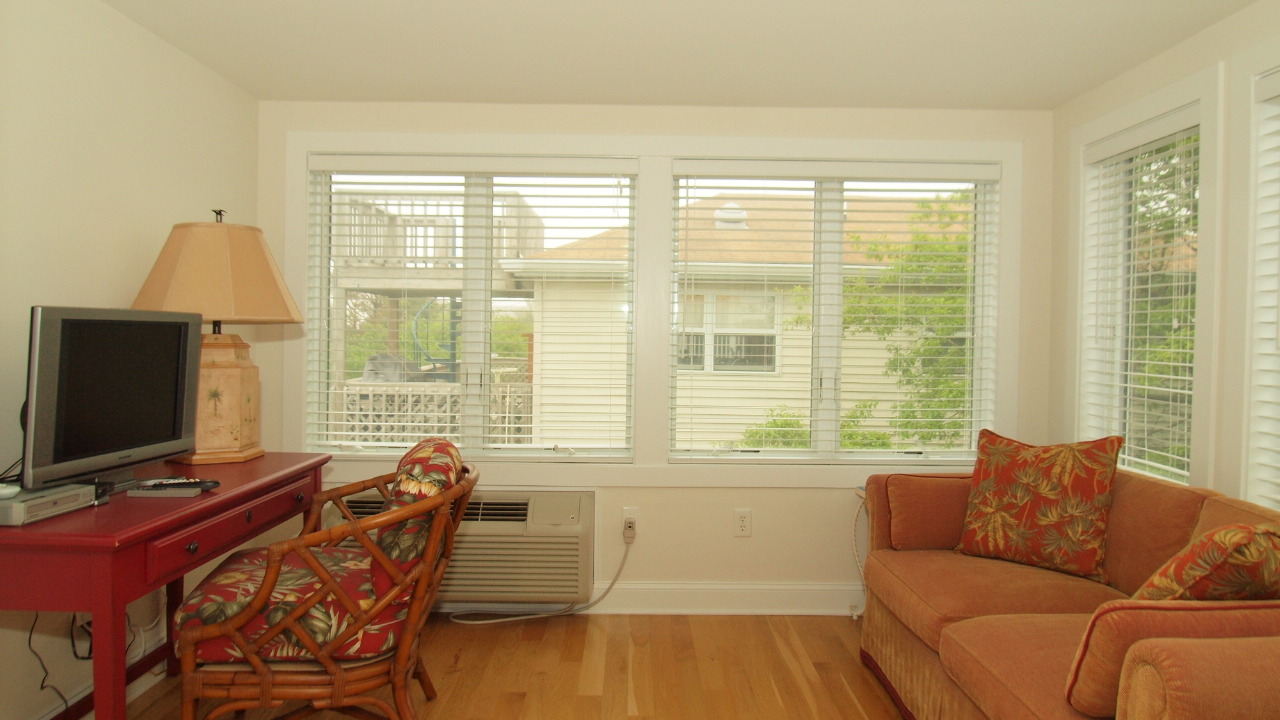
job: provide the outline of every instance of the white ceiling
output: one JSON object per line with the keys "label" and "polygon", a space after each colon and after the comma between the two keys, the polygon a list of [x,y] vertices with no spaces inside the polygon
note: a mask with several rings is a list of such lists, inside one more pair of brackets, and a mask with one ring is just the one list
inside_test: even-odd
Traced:
{"label": "white ceiling", "polygon": [[1254,0],[102,0],[262,100],[491,102],[508,103],[837,107],[1053,109],[1250,4]]}

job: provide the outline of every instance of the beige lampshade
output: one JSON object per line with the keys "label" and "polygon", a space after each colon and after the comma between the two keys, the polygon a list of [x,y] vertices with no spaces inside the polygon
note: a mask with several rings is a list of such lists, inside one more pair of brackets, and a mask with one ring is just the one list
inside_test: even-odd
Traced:
{"label": "beige lampshade", "polygon": [[175,225],[132,306],[137,309],[195,312],[202,314],[205,320],[241,324],[302,323],[302,317],[273,259],[261,230],[256,227],[228,223],[196,222]]}

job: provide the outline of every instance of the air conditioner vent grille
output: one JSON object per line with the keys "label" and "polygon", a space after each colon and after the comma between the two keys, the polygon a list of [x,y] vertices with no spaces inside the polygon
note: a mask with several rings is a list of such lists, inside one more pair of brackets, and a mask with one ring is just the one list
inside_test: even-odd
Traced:
{"label": "air conditioner vent grille", "polygon": [[375,515],[383,511],[384,505],[384,501],[380,495],[372,498],[362,497],[354,497],[346,499],[346,504],[356,518],[361,519]]}
{"label": "air conditioner vent grille", "polygon": [[463,521],[482,522],[486,521],[503,522],[527,522],[528,516],[529,500],[506,501],[478,498],[471,501],[465,510]]}

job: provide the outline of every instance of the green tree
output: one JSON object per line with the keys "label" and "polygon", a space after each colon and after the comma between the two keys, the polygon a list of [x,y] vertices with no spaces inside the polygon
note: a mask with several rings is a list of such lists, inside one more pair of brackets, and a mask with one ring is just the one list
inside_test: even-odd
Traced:
{"label": "green tree", "polygon": [[846,335],[867,334],[885,342],[889,357],[884,372],[896,377],[902,396],[893,402],[893,435],[907,442],[946,447],[968,440],[972,415],[973,317],[975,236],[972,223],[976,213],[972,194],[952,194],[919,203],[904,238],[847,236],[851,249],[881,267],[875,271],[848,277],[844,282],[843,326]]}
{"label": "green tree", "polygon": [[1123,259],[1128,271],[1122,306],[1124,325],[1124,359],[1119,368],[1126,395],[1122,398],[1123,432],[1128,439],[1125,455],[1144,464],[1144,469],[1178,479],[1189,470],[1192,376],[1195,348],[1199,181],[1198,134],[1175,139],[1124,160],[1120,169],[1124,182],[1128,232],[1123,241]]}

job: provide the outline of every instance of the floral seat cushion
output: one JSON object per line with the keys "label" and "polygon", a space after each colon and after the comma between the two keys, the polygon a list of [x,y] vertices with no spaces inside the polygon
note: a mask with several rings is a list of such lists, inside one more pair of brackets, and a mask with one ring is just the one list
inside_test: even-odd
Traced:
{"label": "floral seat cushion", "polygon": [[[267,563],[267,548],[254,548],[232,554],[189,594],[175,616],[176,627],[180,629],[195,624],[211,625],[233,616],[245,607],[261,585]],[[243,628],[242,633],[248,642],[253,642],[317,591],[323,583],[301,558],[291,553],[284,558],[281,572],[270,599],[262,613]],[[332,575],[340,589],[364,610],[374,603],[370,575],[370,556],[364,548],[339,547],[313,547],[312,552],[323,567]],[[332,658],[340,661],[372,658],[393,649],[405,619],[406,605],[393,604],[334,652]],[[320,647],[337,637],[350,623],[352,615],[331,590],[307,612],[298,624]],[[286,630],[267,642],[257,654],[265,660],[305,661],[313,656],[296,633]],[[198,661],[204,663],[243,662],[243,651],[226,635],[199,643],[196,652]]]}

